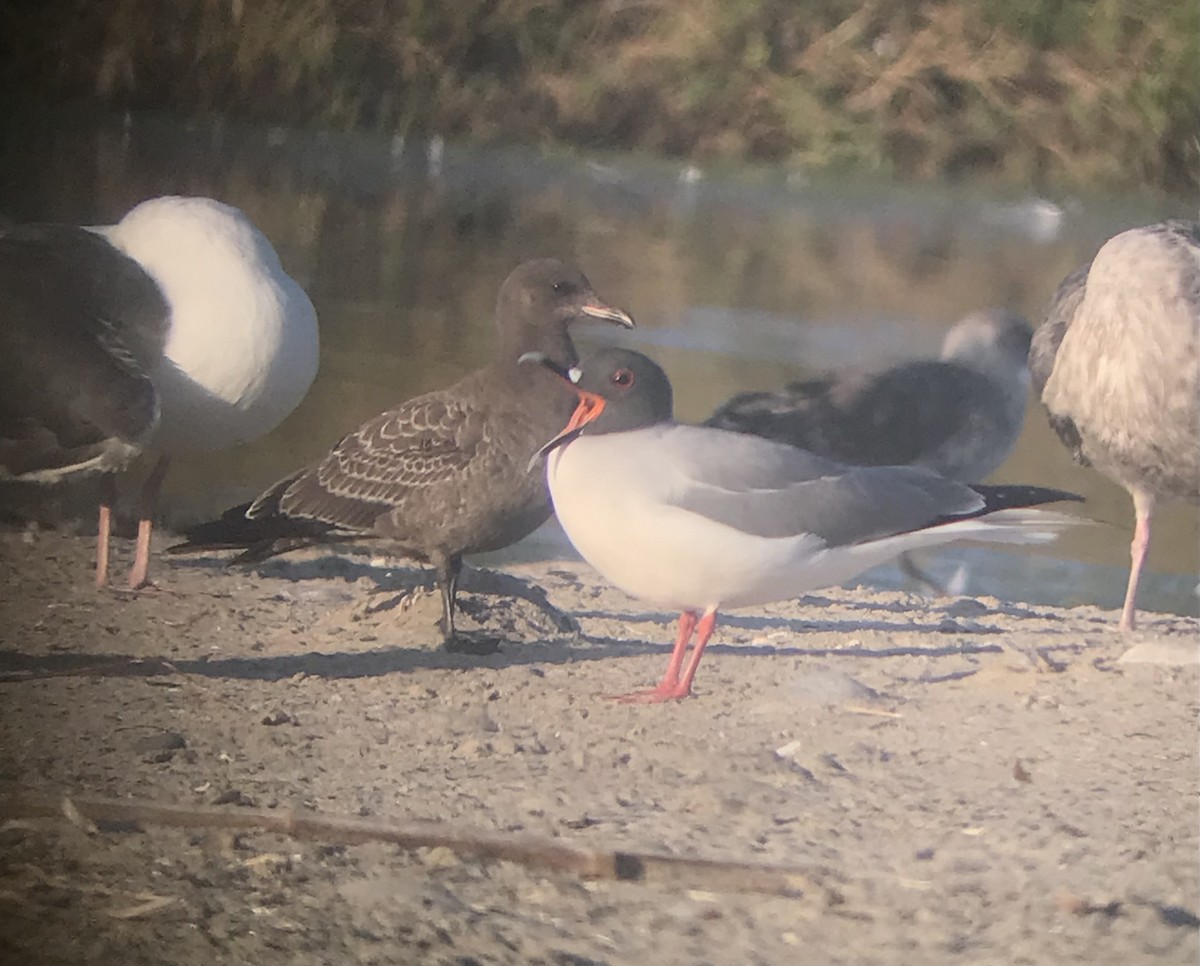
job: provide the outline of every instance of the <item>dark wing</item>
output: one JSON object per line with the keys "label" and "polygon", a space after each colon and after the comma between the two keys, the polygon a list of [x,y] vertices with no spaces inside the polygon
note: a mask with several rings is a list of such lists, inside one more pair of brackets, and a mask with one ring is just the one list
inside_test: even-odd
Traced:
{"label": "dark wing", "polygon": [[[1029,357],[1029,368],[1032,382],[1038,397],[1042,399],[1046,385],[1051,376],[1060,346],[1082,303],[1091,262],[1071,271],[1059,285],[1052,297],[1043,321],[1033,335]],[[1046,411],[1050,424],[1077,463],[1089,465],[1082,451],[1082,439],[1074,422],[1066,415]]]}
{"label": "dark wing", "polygon": [[[455,388],[425,394],[371,419],[346,436],[321,460],[282,479],[249,504],[228,510],[221,518],[186,530],[187,542],[169,549],[175,552],[246,548],[239,562],[258,560],[311,543],[378,535],[380,519],[414,500],[427,499],[429,490],[446,485],[464,473],[483,438],[483,415],[469,405],[456,400]],[[385,535],[403,539],[393,528]]]}
{"label": "dark wing", "polygon": [[762,436],[848,463],[865,466],[893,466],[919,463],[967,428],[975,399],[992,391],[991,384],[978,373],[956,363],[922,360],[883,370],[852,371],[792,384],[780,392],[751,394],[733,398],[715,412],[706,425]]}
{"label": "dark wing", "polygon": [[268,513],[321,521],[346,530],[370,531],[381,516],[431,488],[443,485],[466,469],[483,437],[482,415],[443,391],[420,396],[372,419],[342,439],[324,459],[280,489],[275,487],[252,505],[247,515],[252,518]]}
{"label": "dark wing", "polygon": [[241,548],[247,551],[235,559],[240,563],[253,562],[306,545],[372,535],[377,521],[418,492],[463,469],[472,454],[476,422],[470,412],[443,398],[444,392],[418,397],[372,419],[341,439],[323,459],[278,481],[250,503],[228,509],[220,518],[185,529],[186,541],[167,550],[174,553]]}
{"label": "dark wing", "polygon": [[112,441],[140,447],[158,421],[157,395],[146,371],[164,346],[170,311],[155,281],[136,263],[91,231],[63,226],[27,226],[0,233],[0,453],[0,466],[10,475],[65,472],[98,459]]}

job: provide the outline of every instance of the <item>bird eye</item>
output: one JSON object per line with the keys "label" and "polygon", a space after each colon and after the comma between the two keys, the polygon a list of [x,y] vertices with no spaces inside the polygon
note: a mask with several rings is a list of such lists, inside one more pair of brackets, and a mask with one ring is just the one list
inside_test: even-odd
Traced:
{"label": "bird eye", "polygon": [[623,388],[627,388],[633,385],[634,381],[634,374],[629,369],[618,369],[613,374],[611,378],[614,384]]}
{"label": "bird eye", "polygon": [[557,294],[562,294],[566,289],[566,283],[562,281],[557,281],[552,284],[553,291]]}

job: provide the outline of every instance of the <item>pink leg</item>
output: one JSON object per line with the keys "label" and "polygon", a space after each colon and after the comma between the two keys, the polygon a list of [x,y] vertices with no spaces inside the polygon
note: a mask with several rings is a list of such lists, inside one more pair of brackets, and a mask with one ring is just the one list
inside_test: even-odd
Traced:
{"label": "pink leg", "polygon": [[1153,496],[1143,491],[1137,490],[1132,492],[1135,511],[1135,528],[1131,546],[1131,566],[1126,595],[1119,625],[1120,631],[1130,631],[1135,628],[1136,596],[1141,573],[1150,543],[1150,527],[1155,501]]}
{"label": "pink leg", "polygon": [[152,520],[161,487],[169,465],[169,457],[163,456],[158,460],[142,488],[140,513],[134,563],[129,578],[129,588],[134,589],[141,589],[149,584],[148,574]]}
{"label": "pink leg", "polygon": [[101,500],[99,508],[96,556],[95,583],[98,588],[107,584],[112,515],[112,511],[116,495],[114,478],[107,474],[101,483]]}
{"label": "pink leg", "polygon": [[716,609],[707,611],[700,620],[697,633],[697,639],[686,671],[680,685],[677,697],[686,697],[691,695],[691,685],[695,676],[703,652],[716,626]]}
{"label": "pink leg", "polygon": [[[658,685],[652,689],[614,697],[622,703],[657,703],[691,697],[691,684],[695,676],[702,654],[715,627],[716,613],[715,609],[704,612],[698,623],[695,612],[687,611],[681,614],[679,632],[666,673]],[[698,625],[698,637],[682,679],[679,675],[686,646]]]}

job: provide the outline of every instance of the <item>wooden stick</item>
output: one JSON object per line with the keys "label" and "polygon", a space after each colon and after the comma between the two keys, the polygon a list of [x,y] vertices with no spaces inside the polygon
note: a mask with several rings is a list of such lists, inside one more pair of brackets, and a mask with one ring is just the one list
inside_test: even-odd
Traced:
{"label": "wooden stick", "polygon": [[232,809],[207,806],[194,807],[107,799],[62,798],[18,792],[0,798],[0,820],[8,821],[38,817],[63,817],[66,811],[103,826],[156,825],[185,828],[213,828],[277,833],[298,839],[354,844],[385,841],[407,849],[444,847],[464,859],[493,859],[513,862],[536,870],[574,874],[583,878],[636,882],[716,892],[755,893],[792,897],[821,898],[830,906],[844,901],[836,886],[825,886],[820,880],[834,877],[826,871],[808,872],[800,869],[630,851],[580,848],[536,837],[499,836],[452,829],[440,823],[401,823],[287,810]]}

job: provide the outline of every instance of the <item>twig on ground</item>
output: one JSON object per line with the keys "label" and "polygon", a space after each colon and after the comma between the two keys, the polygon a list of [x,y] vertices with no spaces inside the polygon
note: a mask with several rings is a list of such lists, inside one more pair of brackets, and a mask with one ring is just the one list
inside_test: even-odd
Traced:
{"label": "twig on ground", "polygon": [[[492,859],[508,861],[541,871],[571,873],[583,878],[635,882],[718,892],[757,893],[794,897],[821,898],[827,906],[845,902],[840,889],[821,881],[833,875],[823,870],[807,871],[795,868],[690,858],[635,851],[580,848],[545,839],[484,834],[449,828],[441,823],[403,823],[281,810],[270,811],[175,805],[71,797],[74,811],[101,826],[159,825],[186,828],[206,828],[270,832],[302,839],[351,844],[385,841],[407,849],[444,847],[463,859]],[[17,792],[0,798],[0,821],[36,817],[62,817],[63,798]]]}

